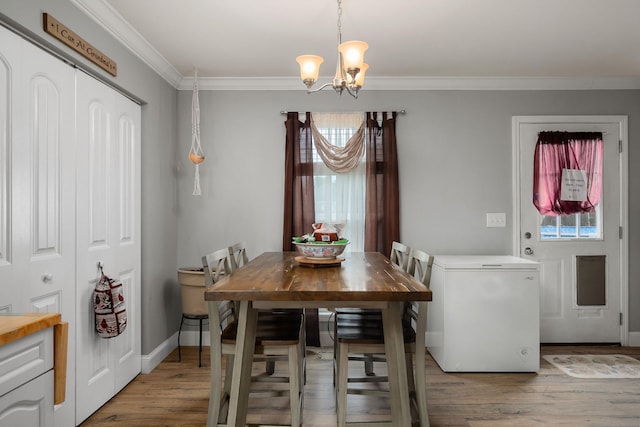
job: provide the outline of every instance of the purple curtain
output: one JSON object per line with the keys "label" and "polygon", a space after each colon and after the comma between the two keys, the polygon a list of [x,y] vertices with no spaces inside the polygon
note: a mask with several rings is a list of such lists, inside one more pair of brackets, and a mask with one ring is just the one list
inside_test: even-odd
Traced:
{"label": "purple curtain", "polygon": [[[542,215],[551,216],[557,216],[593,212],[601,197],[602,189],[602,167],[603,149],[602,132],[571,132],[545,131],[539,133],[534,156],[534,174],[533,203]],[[578,197],[571,197],[570,189],[582,195]],[[576,181],[575,176],[581,176]]]}
{"label": "purple curtain", "polygon": [[[294,251],[295,249],[292,244],[292,237],[302,235],[308,232],[311,226],[315,221],[313,155],[311,126],[311,113],[307,112],[305,122],[300,122],[298,112],[288,112],[285,124],[286,129],[285,160],[284,218],[282,250],[287,251]],[[320,347],[319,324],[318,309],[305,309],[306,345]]]}
{"label": "purple curtain", "polygon": [[[400,239],[399,210],[399,189],[397,149],[395,126],[397,113],[375,113],[367,112],[366,117],[367,124],[366,147],[366,156],[365,239],[364,243],[365,251],[376,251],[388,256],[391,252],[392,241]],[[382,114],[381,126],[378,121],[378,114]]]}
{"label": "purple curtain", "polygon": [[309,232],[311,228],[311,224],[315,223],[313,152],[312,148],[311,113],[307,112],[305,122],[299,122],[298,112],[289,112],[285,121],[286,133],[285,160],[284,218],[282,251],[291,251],[295,250],[292,244],[292,237],[299,236]]}

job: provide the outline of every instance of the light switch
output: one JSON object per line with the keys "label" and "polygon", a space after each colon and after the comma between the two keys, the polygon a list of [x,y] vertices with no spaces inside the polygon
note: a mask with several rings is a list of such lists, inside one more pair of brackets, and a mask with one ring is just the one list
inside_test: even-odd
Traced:
{"label": "light switch", "polygon": [[506,214],[504,213],[487,213],[486,215],[486,219],[487,227],[506,227]]}

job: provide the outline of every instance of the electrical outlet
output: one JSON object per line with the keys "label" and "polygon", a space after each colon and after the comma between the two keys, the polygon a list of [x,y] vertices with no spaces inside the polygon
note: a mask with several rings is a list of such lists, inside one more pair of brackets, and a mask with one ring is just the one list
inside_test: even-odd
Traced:
{"label": "electrical outlet", "polygon": [[486,221],[487,227],[506,227],[506,214],[504,213],[487,213],[486,216]]}

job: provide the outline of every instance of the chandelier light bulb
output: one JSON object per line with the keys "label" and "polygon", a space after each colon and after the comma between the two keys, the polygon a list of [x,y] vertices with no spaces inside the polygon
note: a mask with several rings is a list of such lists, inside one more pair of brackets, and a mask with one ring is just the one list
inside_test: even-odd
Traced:
{"label": "chandelier light bulb", "polygon": [[368,45],[366,42],[358,41],[349,41],[340,44],[338,48],[343,58],[343,64],[344,70],[351,75],[353,70],[358,70],[356,73],[362,68],[364,61],[364,52],[368,49]]}
{"label": "chandelier light bulb", "polygon": [[302,55],[295,58],[300,67],[301,78],[307,87],[311,87],[317,80],[319,76],[319,72],[320,66],[324,61],[322,57],[315,55]]}

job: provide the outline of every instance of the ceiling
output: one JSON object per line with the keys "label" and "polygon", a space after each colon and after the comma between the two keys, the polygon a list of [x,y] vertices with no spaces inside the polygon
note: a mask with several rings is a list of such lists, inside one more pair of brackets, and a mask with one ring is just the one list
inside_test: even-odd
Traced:
{"label": "ceiling", "polygon": [[[640,0],[343,0],[342,30],[343,40],[360,39],[369,43],[366,60],[370,65],[365,84],[373,82],[381,88],[403,81],[412,86],[423,80],[468,79],[560,79],[566,82],[577,79],[588,85],[598,81],[621,82],[639,87],[640,71]],[[297,88],[304,88],[298,77],[297,55],[314,53],[326,58],[320,73],[328,82],[335,71],[337,52],[337,4],[335,0],[179,0],[72,0],[115,35],[177,87],[197,69],[200,79],[241,84],[275,84],[294,81]]]}

